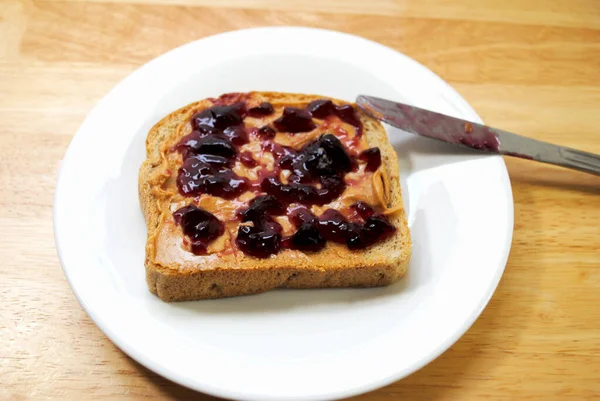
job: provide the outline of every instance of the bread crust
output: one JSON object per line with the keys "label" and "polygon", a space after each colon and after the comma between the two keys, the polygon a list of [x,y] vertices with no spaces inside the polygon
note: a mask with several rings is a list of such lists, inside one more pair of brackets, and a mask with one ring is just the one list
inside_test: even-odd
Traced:
{"label": "bread crust", "polygon": [[[161,212],[152,189],[165,169],[160,154],[163,143],[177,134],[177,128],[192,110],[210,106],[210,101],[203,100],[186,106],[167,115],[150,130],[146,140],[146,150],[147,158],[140,167],[138,185],[140,204],[148,227],[148,237],[145,260],[146,278],[149,290],[165,301],[178,301],[219,298],[259,293],[280,287],[291,288],[371,287],[388,285],[396,281],[406,273],[411,253],[411,239],[402,200],[396,152],[389,142],[383,126],[376,120],[359,111],[358,115],[363,124],[365,137],[370,147],[379,147],[381,152],[383,173],[389,178],[389,208],[401,208],[388,218],[397,229],[397,233],[389,239],[363,250],[351,251],[342,245],[328,242],[323,250],[314,254],[285,251],[266,259],[259,259],[239,253],[234,262],[225,261],[219,266],[187,268],[180,266],[164,266],[153,261],[154,250],[152,238],[160,228]],[[270,92],[250,92],[247,97],[260,101],[267,101],[273,104],[298,105],[326,97],[320,96]],[[332,99],[337,104],[349,104],[340,100]]]}

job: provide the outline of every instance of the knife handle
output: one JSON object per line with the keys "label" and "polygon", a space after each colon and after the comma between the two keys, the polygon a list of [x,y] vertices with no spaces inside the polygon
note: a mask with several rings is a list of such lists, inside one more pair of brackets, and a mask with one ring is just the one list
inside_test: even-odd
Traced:
{"label": "knife handle", "polygon": [[524,158],[569,168],[597,175],[600,175],[600,155],[595,154],[553,144],[521,136],[497,129],[491,129],[497,134],[500,141],[500,153],[506,155]]}
{"label": "knife handle", "polygon": [[550,158],[548,162],[558,165],[598,175],[600,175],[600,155],[590,153],[569,148],[560,146],[556,146],[557,148],[556,153],[554,158]]}

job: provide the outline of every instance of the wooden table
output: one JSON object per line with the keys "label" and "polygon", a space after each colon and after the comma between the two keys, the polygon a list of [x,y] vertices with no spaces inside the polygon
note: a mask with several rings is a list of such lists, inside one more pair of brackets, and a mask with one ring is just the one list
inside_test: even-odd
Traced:
{"label": "wooden table", "polygon": [[[265,25],[306,25],[354,33],[390,46],[421,62],[453,85],[473,106],[486,122],[536,138],[600,153],[600,0],[455,0],[451,1],[359,0],[318,1],[314,0],[190,0],[68,1],[0,1],[0,254],[6,258],[0,269],[0,400],[43,399],[71,400],[90,399],[211,399],[156,376],[119,351],[94,325],[76,301],[64,277],[55,252],[52,228],[52,203],[58,164],[77,128],[95,103],[116,83],[140,65],[177,45],[221,31]],[[507,159],[515,200],[515,228],[513,245],[506,272],[492,300],[475,325],[445,354],[409,378],[355,399],[366,400],[579,399],[600,397],[600,178],[531,162]]]}

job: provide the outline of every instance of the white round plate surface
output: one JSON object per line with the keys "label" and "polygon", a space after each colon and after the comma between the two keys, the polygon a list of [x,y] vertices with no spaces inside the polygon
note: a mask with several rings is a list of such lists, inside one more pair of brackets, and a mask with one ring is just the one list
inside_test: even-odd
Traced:
{"label": "white round plate surface", "polygon": [[513,224],[512,193],[502,157],[455,150],[452,146],[411,135],[387,126],[388,134],[399,155],[403,191],[414,246],[408,276],[390,287],[370,289],[276,290],[264,294],[217,300],[164,304],[147,290],[143,263],[146,229],[137,196],[137,171],[145,156],[145,137],[150,127],[172,110],[196,100],[225,93],[256,90],[313,93],[353,101],[359,93],[401,101],[480,123],[479,117],[455,91],[423,66],[391,49],[367,40],[342,33],[302,28],[260,28],[222,34],[189,43],[151,61],[122,81],[93,109],[73,139],[64,160],[57,185],[54,214],[57,249],[68,281],[79,301],[97,325],[122,350],[148,368],[184,386],[226,398],[252,400],[312,400],[337,399],[373,390],[411,374],[445,351],[469,328],[488,302],[502,274],[510,248]]}

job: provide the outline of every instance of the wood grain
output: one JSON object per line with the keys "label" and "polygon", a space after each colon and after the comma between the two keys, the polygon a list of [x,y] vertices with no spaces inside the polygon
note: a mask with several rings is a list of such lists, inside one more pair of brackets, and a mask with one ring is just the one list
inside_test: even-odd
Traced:
{"label": "wood grain", "polygon": [[[46,399],[212,399],[158,377],[124,355],[96,328],[75,300],[62,273],[54,247],[52,228],[52,200],[58,165],[74,132],[95,103],[116,83],[140,65],[171,48],[197,38],[227,30],[266,25],[306,25],[354,33],[395,48],[416,59],[450,82],[488,122],[529,136],[600,153],[599,113],[600,107],[600,2],[593,0],[473,0],[435,1],[385,0],[357,1],[194,0],[70,1],[26,1],[0,0],[0,253],[6,258],[0,269],[0,400]],[[507,159],[515,199],[515,228],[513,245],[506,272],[491,302],[476,323],[448,352],[412,376],[355,400],[600,399],[600,178],[520,160]]]}

